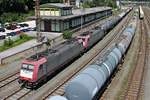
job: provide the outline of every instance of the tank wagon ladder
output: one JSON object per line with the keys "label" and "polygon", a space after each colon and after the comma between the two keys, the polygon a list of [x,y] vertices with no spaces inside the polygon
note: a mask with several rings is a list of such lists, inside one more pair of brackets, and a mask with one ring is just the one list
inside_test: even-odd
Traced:
{"label": "tank wagon ladder", "polygon": [[147,32],[145,31],[146,25],[144,22],[144,21],[141,20],[140,23],[141,29],[141,33],[140,31],[141,36],[140,41],[139,40],[140,45],[137,57],[138,58],[135,65],[135,69],[134,69],[132,74],[129,79],[128,86],[126,93],[124,97],[125,100],[137,100],[139,96],[141,87],[142,86],[142,82],[144,73],[144,69],[146,62],[146,56],[147,52],[146,54],[147,48]]}
{"label": "tank wagon ladder", "polygon": [[[71,76],[69,76],[62,82],[56,87],[47,94],[45,96],[44,95],[42,99],[45,100],[50,96],[60,95],[63,96],[65,92],[64,89],[66,84],[70,81],[71,81],[71,80],[76,74],[77,76],[77,72],[78,74],[84,67],[90,63],[92,62],[90,61],[94,62],[92,60],[98,56],[99,56],[99,55],[102,51],[106,51],[103,49],[107,49],[111,44],[112,46],[112,42],[118,41],[116,40],[122,35],[120,34],[116,34],[118,35],[114,34],[112,37],[114,38],[112,38],[108,41],[107,41],[106,45],[102,48],[100,49],[102,50],[100,50],[94,54],[93,55],[90,59],[87,60],[89,61],[87,61],[81,65],[82,66],[75,71],[69,74]],[[116,30],[112,30],[111,32],[118,31],[115,33],[122,33],[125,28],[125,27],[122,26],[126,26],[127,26],[133,14],[131,13],[130,12],[130,17],[127,17],[126,21],[123,22],[127,24],[123,25],[125,24],[122,24],[121,27]]]}
{"label": "tank wagon ladder", "polygon": [[0,81],[0,88],[1,88],[15,81],[19,78],[19,73],[18,72],[5,78],[1,80]]}

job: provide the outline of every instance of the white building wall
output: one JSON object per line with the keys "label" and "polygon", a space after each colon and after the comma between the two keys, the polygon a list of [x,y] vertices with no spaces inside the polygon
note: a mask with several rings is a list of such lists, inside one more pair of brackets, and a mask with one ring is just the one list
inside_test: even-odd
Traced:
{"label": "white building wall", "polygon": [[44,31],[44,21],[41,21],[41,31]]}

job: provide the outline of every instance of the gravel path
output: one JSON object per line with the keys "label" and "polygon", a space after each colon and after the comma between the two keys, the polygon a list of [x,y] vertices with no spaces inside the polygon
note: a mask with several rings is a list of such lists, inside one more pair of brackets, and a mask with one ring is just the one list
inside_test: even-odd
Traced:
{"label": "gravel path", "polygon": [[[144,94],[143,98],[145,99],[143,100],[150,100],[150,29],[148,28],[147,28],[149,33],[148,34],[148,39],[149,37],[148,41],[149,39],[148,44],[148,49],[147,62],[146,64],[144,78],[144,83],[143,81],[144,85],[143,83],[144,87],[143,85],[144,88],[143,93],[144,91],[143,95]],[[148,27],[150,27],[149,25]],[[148,9],[147,8],[147,10],[148,10]],[[150,9],[149,10],[150,12]],[[146,10],[145,9],[145,11],[146,11]],[[149,13],[149,15],[150,15],[150,14]]]}

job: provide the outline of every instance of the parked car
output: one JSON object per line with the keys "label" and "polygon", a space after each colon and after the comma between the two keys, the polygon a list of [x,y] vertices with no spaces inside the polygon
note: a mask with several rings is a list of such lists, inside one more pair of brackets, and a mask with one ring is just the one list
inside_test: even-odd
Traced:
{"label": "parked car", "polygon": [[13,24],[8,24],[10,25],[6,26],[6,29],[11,30],[15,30],[17,27],[17,25]]}
{"label": "parked car", "polygon": [[5,32],[5,29],[1,27],[0,28],[0,32]]}
{"label": "parked car", "polygon": [[29,25],[25,23],[21,24],[18,24],[22,27],[28,27]]}

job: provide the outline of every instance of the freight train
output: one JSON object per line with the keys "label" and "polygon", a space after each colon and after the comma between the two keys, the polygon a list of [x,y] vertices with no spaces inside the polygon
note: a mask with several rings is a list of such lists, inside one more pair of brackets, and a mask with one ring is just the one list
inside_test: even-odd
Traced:
{"label": "freight train", "polygon": [[[115,25],[132,9],[128,10],[127,9],[126,13],[120,14],[102,25],[101,27],[97,27],[76,37],[62,43],[51,49],[49,49],[45,51],[32,56],[23,61],[21,66],[19,79],[19,83],[28,88],[34,88],[38,86],[41,82],[47,81],[47,78],[52,76],[56,72],[65,68],[63,67],[70,62],[84,52],[91,47],[97,42],[103,38],[106,34],[106,31],[109,30],[115,26],[113,25]],[[107,26],[107,28],[104,27]]]}
{"label": "freight train", "polygon": [[122,33],[120,39],[109,47],[106,51],[103,57],[98,57],[96,61],[89,65],[88,65],[86,69],[85,69],[81,72],[66,85],[65,90],[65,97],[58,96],[54,96],[49,99],[50,100],[99,100],[96,96],[100,91],[104,85],[110,77],[116,68],[118,64],[121,60],[123,56],[126,52],[134,36],[136,28],[137,21],[137,17],[133,17],[133,18],[126,28]]}

